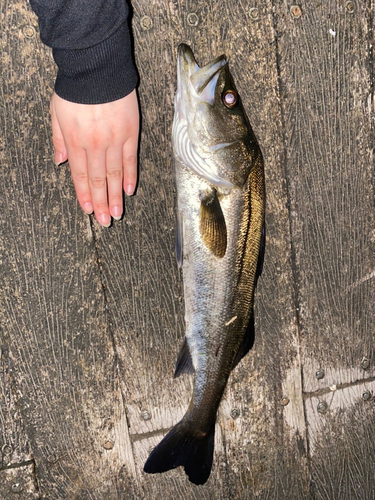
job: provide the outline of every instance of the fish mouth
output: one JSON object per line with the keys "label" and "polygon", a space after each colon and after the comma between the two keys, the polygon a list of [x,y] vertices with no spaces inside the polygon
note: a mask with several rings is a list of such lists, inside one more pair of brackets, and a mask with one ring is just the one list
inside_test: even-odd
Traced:
{"label": "fish mouth", "polygon": [[177,73],[178,77],[178,90],[192,88],[197,96],[201,99],[213,105],[216,86],[220,72],[227,64],[226,55],[221,55],[201,68],[200,68],[196,61],[193,53],[190,47],[186,44],[180,44],[178,48],[178,69]]}

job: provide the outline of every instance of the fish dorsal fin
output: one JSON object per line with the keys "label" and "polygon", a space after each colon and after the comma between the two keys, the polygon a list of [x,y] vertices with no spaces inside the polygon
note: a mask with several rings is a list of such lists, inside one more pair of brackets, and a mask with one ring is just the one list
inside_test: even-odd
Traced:
{"label": "fish dorsal fin", "polygon": [[201,200],[200,213],[200,234],[205,245],[214,256],[221,258],[225,256],[227,244],[227,232],[225,220],[217,194],[216,190],[212,190],[208,193],[205,193],[200,196]]}
{"label": "fish dorsal fin", "polygon": [[[245,333],[243,340],[239,348],[236,356],[233,362],[232,369],[234,369],[244,356],[249,352],[252,347],[254,343],[255,336],[254,317],[254,310],[252,310],[248,326]],[[255,282],[255,286],[257,285],[257,281],[261,274],[263,269],[264,256],[265,252],[265,243],[266,233],[265,224],[263,224],[259,255],[256,273]]]}
{"label": "fish dorsal fin", "polygon": [[249,352],[252,347],[254,343],[255,334],[254,323],[254,314],[253,309],[252,311],[248,326],[245,333],[243,340],[234,359],[232,366],[232,371],[245,355]]}
{"label": "fish dorsal fin", "polygon": [[195,371],[192,360],[186,337],[185,337],[182,344],[178,357],[176,364],[176,370],[175,368],[174,378],[176,378],[183,374],[193,374]]}

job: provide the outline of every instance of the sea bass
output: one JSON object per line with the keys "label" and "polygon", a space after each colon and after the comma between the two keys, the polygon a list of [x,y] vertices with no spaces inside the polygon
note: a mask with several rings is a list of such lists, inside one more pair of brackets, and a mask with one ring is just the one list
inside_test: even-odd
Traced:
{"label": "sea bass", "polygon": [[230,73],[226,57],[222,55],[203,67],[199,67],[189,46],[181,44],[178,50],[178,80],[172,136],[177,193],[176,250],[177,260],[183,271],[186,333],[177,361],[175,377],[185,373],[195,373],[194,393],[186,414],[151,453],[144,467],[145,472],[157,474],[183,465],[190,481],[196,484],[204,484],[210,475],[213,458],[216,414],[231,371],[252,346],[254,339],[254,318],[253,307],[255,286],[261,272],[264,252],[264,234],[265,192],[263,158]]}

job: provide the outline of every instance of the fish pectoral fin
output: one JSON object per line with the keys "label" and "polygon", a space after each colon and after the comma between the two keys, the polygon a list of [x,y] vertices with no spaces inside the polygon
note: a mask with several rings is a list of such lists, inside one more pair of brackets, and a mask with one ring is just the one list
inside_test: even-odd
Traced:
{"label": "fish pectoral fin", "polygon": [[175,249],[177,264],[180,269],[182,267],[183,257],[183,217],[181,213],[180,212],[176,211],[175,234]]}
{"label": "fish pectoral fin", "polygon": [[195,371],[192,360],[186,337],[185,337],[182,344],[179,354],[177,359],[175,372],[173,377],[176,378],[183,374],[193,374]]}
{"label": "fish pectoral fin", "polygon": [[254,314],[253,309],[252,311],[248,326],[245,333],[243,340],[234,359],[232,366],[232,371],[245,355],[249,352],[252,347],[254,343],[255,336],[254,321]]}
{"label": "fish pectoral fin", "polygon": [[225,219],[219,201],[216,190],[212,190],[208,193],[205,193],[200,196],[201,201],[200,212],[200,234],[205,245],[214,256],[221,258],[225,256],[227,244],[227,231]]}

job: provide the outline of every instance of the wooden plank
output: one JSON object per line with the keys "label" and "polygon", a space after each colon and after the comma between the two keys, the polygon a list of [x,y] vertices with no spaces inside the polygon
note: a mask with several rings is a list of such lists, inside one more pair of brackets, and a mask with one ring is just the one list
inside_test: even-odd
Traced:
{"label": "wooden plank", "polygon": [[[309,486],[302,396],[298,341],[295,317],[290,255],[290,237],[282,163],[283,149],[271,2],[265,7],[259,2],[259,20],[254,23],[249,15],[256,16],[245,2],[191,1],[132,1],[136,58],[141,78],[140,95],[142,114],[142,130],[140,156],[140,182],[136,196],[125,199],[125,217],[106,231],[95,225],[95,235],[118,357],[137,469],[144,496],[174,498],[251,498],[255,496],[275,498],[306,498]],[[182,283],[176,268],[174,252],[174,185],[171,161],[171,127],[176,79],[176,48],[182,40],[192,45],[200,62],[204,63],[223,52],[229,55],[233,72],[266,158],[268,197],[268,236],[266,262],[257,297],[257,339],[253,352],[233,373],[227,395],[223,402],[217,427],[213,473],[206,485],[200,488],[190,484],[181,469],[152,477],[141,472],[149,451],[185,413],[192,391],[192,379],[186,376],[173,380],[174,366],[184,333]],[[286,411],[297,416],[294,420],[285,418],[281,404],[284,388],[292,401]]]}
{"label": "wooden plank", "polygon": [[116,359],[110,334],[107,328],[106,306],[89,218],[82,213],[77,203],[67,167],[56,168],[53,163],[48,114],[48,99],[55,74],[49,52],[43,47],[37,35],[36,21],[26,2],[3,2],[1,6],[2,50],[2,84],[0,97],[1,161],[0,182],[1,186],[0,257],[2,261],[0,287],[1,302],[2,348],[9,352],[9,368],[35,461],[35,472],[41,498],[55,499],[68,498],[117,498],[121,490],[133,495],[135,469],[127,429],[126,415],[118,380]]}
{"label": "wooden plank", "polygon": [[373,59],[371,45],[371,2],[324,2],[314,3],[304,1],[291,8],[287,1],[276,5],[280,76],[282,87],[287,163],[287,182],[290,201],[292,241],[295,265],[295,276],[302,344],[303,385],[312,475],[312,493],[315,498],[374,498],[372,483],[375,471],[372,444],[375,440],[373,395],[374,373],[374,271],[373,136]]}
{"label": "wooden plank", "polygon": [[[374,305],[374,248],[373,133],[371,120],[372,72],[369,2],[299,2],[300,6],[293,11],[287,1],[277,6],[280,59],[287,157],[288,186],[291,205],[292,237],[295,259],[300,321],[303,338],[304,390],[310,392],[335,384],[349,383],[363,378],[375,376],[373,335],[375,319]],[[315,373],[319,370],[324,370],[324,377],[318,380]]]}

